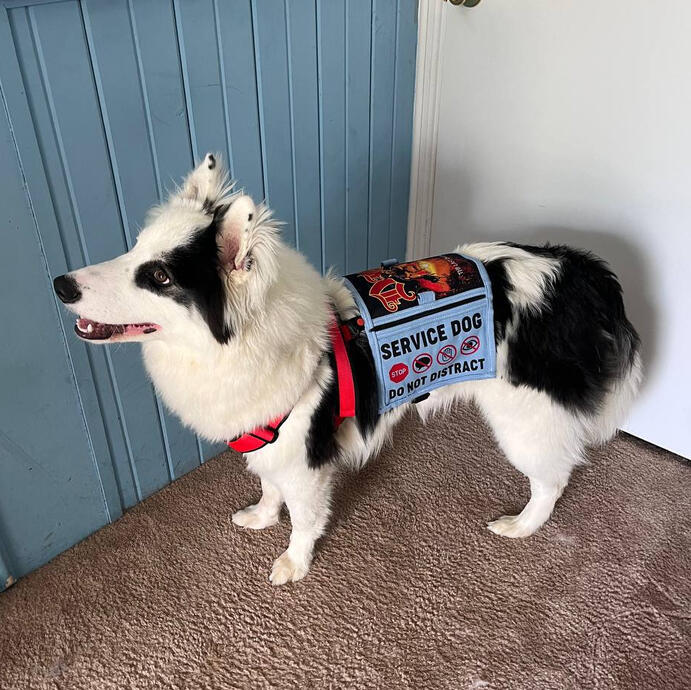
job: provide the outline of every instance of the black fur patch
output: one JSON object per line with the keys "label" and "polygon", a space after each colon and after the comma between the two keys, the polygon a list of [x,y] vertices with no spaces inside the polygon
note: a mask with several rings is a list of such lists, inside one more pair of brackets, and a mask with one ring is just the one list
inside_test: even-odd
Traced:
{"label": "black fur patch", "polygon": [[[217,227],[216,218],[207,228],[199,232],[185,245],[177,248],[163,256],[161,260],[148,262],[139,266],[135,274],[135,283],[140,287],[171,298],[186,306],[194,305],[206,321],[215,339],[224,345],[230,338],[232,334],[225,322],[225,294],[221,278],[218,251],[216,239]],[[152,277],[157,268],[162,268],[171,278],[170,285],[161,285]]]}
{"label": "black fur patch", "polygon": [[[339,408],[339,398],[334,355],[331,349],[327,356],[332,375],[328,388],[324,391],[319,404],[313,414],[306,442],[308,463],[311,468],[317,468],[337,458],[339,451],[335,438],[336,429],[334,424]],[[375,367],[366,337],[362,334],[346,343],[354,382],[356,405],[356,419],[363,437],[367,438],[372,432],[379,418]]]}
{"label": "black fur patch", "polygon": [[[626,317],[619,282],[604,262],[588,253],[563,246],[540,247],[513,245],[531,253],[556,259],[560,264],[559,273],[553,285],[547,287],[540,311],[536,313],[520,309],[517,316],[515,333],[509,336],[508,359],[509,381],[516,385],[526,385],[545,392],[568,409],[594,413],[612,383],[627,371],[639,346],[638,336]],[[503,335],[511,310],[506,294],[509,284],[500,262],[488,262],[487,268],[493,283],[496,322],[495,330]]]}
{"label": "black fur patch", "polygon": [[377,386],[375,385],[376,377],[376,371],[371,351],[366,337],[364,333],[353,339],[346,344],[353,375],[356,400],[356,418],[362,435],[365,439],[372,433],[379,419]]}
{"label": "black fur patch", "polygon": [[335,360],[331,350],[328,354],[328,360],[332,375],[328,387],[324,390],[320,401],[313,413],[306,441],[307,458],[309,467],[316,469],[337,457],[338,449],[335,439],[335,419],[338,413],[339,402],[338,395],[338,388],[335,371]]}
{"label": "black fur patch", "polygon": [[493,303],[495,334],[495,339],[497,344],[504,339],[507,324],[511,319],[512,314],[511,305],[508,298],[508,292],[510,288],[510,283],[507,276],[503,260],[499,259],[488,262],[484,264],[490,279],[493,297]]}

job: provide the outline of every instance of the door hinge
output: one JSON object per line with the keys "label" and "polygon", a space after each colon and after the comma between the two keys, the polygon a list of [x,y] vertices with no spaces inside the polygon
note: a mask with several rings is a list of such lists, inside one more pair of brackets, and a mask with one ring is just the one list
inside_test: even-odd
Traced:
{"label": "door hinge", "polygon": [[470,8],[477,6],[481,0],[448,0],[452,5],[465,7]]}

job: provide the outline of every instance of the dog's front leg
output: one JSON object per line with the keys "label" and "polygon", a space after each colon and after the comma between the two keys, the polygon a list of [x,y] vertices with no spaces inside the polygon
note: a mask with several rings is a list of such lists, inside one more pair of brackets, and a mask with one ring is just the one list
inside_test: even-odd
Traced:
{"label": "dog's front leg", "polygon": [[291,468],[290,472],[281,473],[280,478],[276,478],[290,514],[292,530],[288,549],[275,560],[269,579],[274,586],[302,579],[308,572],[312,559],[315,542],[324,532],[329,516],[332,479],[332,470],[329,466],[316,469],[309,468],[303,460]]}
{"label": "dog's front leg", "polygon": [[236,511],[232,516],[232,522],[239,526],[252,529],[263,529],[273,525],[278,522],[280,510],[283,503],[283,498],[280,490],[267,479],[261,477],[262,496],[258,503],[251,505],[244,509]]}

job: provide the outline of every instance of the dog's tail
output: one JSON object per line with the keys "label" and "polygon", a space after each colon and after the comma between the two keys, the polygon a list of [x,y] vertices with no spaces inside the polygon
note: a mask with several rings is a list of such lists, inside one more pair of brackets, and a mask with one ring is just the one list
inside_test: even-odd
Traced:
{"label": "dog's tail", "polygon": [[342,278],[336,274],[333,268],[329,268],[324,277],[325,289],[326,293],[338,316],[343,320],[347,320],[357,315],[357,308],[353,297],[351,293],[345,285]]}
{"label": "dog's tail", "polygon": [[589,444],[594,445],[602,445],[613,438],[630,411],[643,379],[643,369],[640,338],[627,318],[624,316],[618,323],[613,336],[611,357],[614,362],[612,369],[617,373],[613,379],[611,387],[597,413],[591,419],[589,425]]}

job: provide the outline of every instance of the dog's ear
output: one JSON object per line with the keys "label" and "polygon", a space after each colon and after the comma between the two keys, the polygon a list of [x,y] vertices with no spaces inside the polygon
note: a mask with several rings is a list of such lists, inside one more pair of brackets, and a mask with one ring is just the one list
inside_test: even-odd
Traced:
{"label": "dog's ear", "polygon": [[256,211],[255,204],[249,196],[243,195],[236,198],[229,207],[217,209],[217,220],[219,228],[217,240],[221,262],[228,270],[239,270],[245,268],[248,248],[250,231]]}
{"label": "dog's ear", "polygon": [[216,201],[223,192],[227,181],[227,174],[218,154],[207,153],[202,161],[186,178],[178,194],[179,198],[190,201],[197,201],[208,206],[209,212],[213,207]]}

